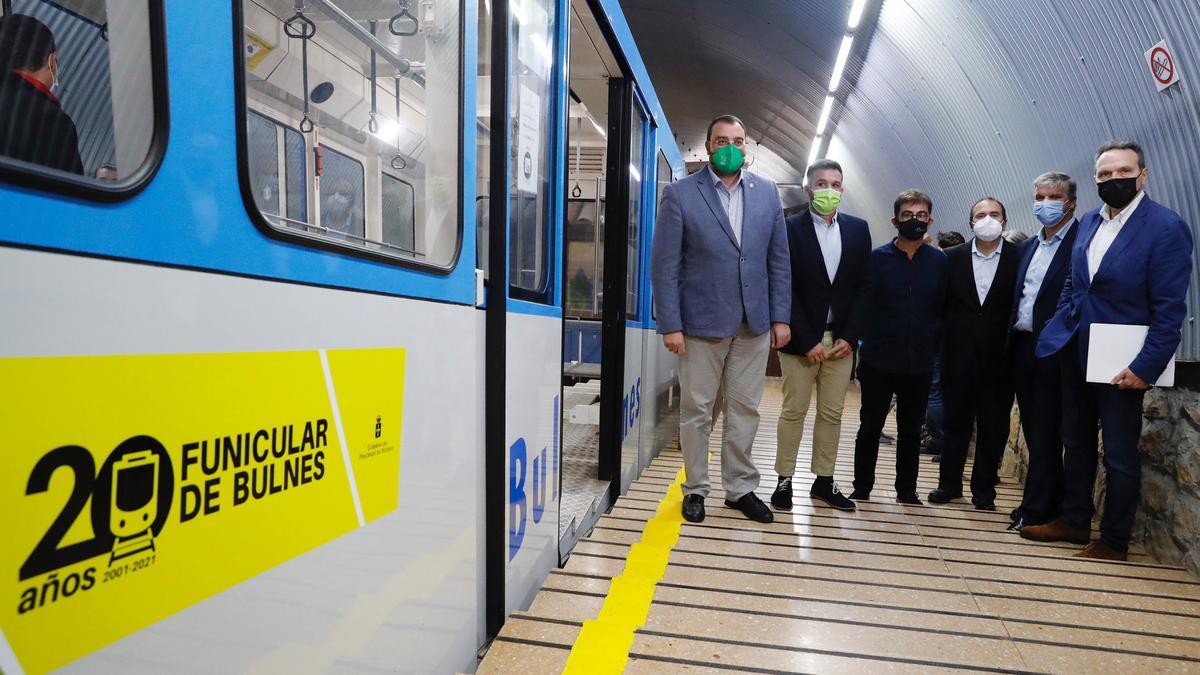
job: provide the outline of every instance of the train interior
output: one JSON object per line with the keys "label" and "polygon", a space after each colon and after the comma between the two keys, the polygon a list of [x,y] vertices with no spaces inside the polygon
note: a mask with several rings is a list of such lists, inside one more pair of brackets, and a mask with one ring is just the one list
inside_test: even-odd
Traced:
{"label": "train interior", "polygon": [[102,185],[117,186],[128,183],[142,169],[151,150],[155,126],[147,8],[143,5],[95,0],[8,0],[3,4],[6,11],[35,17],[52,30],[62,45],[59,58],[60,86],[58,92],[63,108],[76,122],[84,176]]}
{"label": "train interior", "polygon": [[396,11],[396,6],[360,0],[315,0],[297,10],[289,0],[245,0],[242,4],[245,27],[246,129],[251,191],[266,224],[280,232],[423,265],[444,268],[457,256],[457,214],[447,205],[456,203],[458,186],[453,177],[458,154],[460,67],[455,5],[423,3],[420,9]]}

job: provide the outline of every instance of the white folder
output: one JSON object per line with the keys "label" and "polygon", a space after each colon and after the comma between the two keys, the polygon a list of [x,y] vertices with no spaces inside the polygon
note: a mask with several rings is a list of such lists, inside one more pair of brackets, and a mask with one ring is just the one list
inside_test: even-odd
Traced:
{"label": "white folder", "polygon": [[[1087,359],[1086,382],[1108,384],[1121,372],[1131,364],[1140,352],[1148,333],[1148,325],[1092,324]],[[1163,373],[1153,385],[1161,387],[1173,387],[1175,377],[1175,363],[1172,357]]]}

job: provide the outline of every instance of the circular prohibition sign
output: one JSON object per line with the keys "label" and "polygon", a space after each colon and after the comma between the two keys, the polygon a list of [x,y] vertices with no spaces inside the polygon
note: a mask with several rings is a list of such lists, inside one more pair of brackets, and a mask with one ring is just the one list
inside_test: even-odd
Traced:
{"label": "circular prohibition sign", "polygon": [[1151,54],[1152,71],[1155,78],[1160,84],[1166,85],[1172,81],[1174,74],[1174,66],[1172,58],[1168,52],[1162,47],[1157,47]]}

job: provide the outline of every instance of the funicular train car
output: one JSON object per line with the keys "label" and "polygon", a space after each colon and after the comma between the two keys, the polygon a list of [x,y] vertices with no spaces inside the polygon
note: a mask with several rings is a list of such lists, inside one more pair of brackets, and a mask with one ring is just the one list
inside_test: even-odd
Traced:
{"label": "funicular train car", "polygon": [[466,671],[509,613],[526,606],[545,576],[674,435],[675,363],[656,337],[647,268],[655,207],[661,187],[684,172],[684,164],[616,0],[188,0],[3,0],[3,13],[34,16],[55,36],[57,95],[75,125],[82,174],[0,156],[0,513],[5,543],[0,553],[0,670],[5,674],[65,669],[85,672],[395,670],[413,672]]}

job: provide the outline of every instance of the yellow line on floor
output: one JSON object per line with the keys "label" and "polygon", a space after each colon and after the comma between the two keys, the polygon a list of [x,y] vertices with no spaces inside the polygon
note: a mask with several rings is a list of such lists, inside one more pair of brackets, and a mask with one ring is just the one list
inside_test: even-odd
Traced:
{"label": "yellow line on floor", "polygon": [[585,621],[564,668],[565,674],[620,673],[624,671],[636,630],[645,624],[657,585],[664,576],[671,551],[678,541],[682,524],[682,485],[685,470],[680,468],[659,504],[655,515],[647,521],[639,541],[631,546],[622,573],[613,579],[597,619]]}

